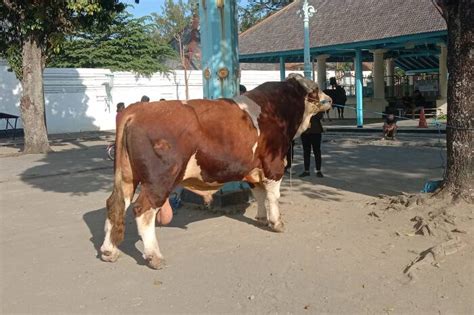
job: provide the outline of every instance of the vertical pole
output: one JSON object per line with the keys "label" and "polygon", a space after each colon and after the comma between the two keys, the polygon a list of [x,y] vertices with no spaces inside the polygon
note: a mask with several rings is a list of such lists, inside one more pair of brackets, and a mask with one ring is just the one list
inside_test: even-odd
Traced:
{"label": "vertical pole", "polygon": [[394,59],[392,58],[388,58],[390,59],[386,59],[386,69],[387,77],[388,95],[389,97],[393,97],[395,95],[394,90],[394,85],[395,87],[394,81],[395,83],[394,76]]}
{"label": "vertical pole", "polygon": [[309,18],[307,14],[305,14],[304,21],[304,76],[311,79],[311,73],[310,52],[310,47],[309,40],[310,42],[309,31]]}
{"label": "vertical pole", "polygon": [[326,84],[327,80],[327,74],[326,59],[330,56],[328,55],[320,55],[318,56],[317,57],[317,82],[318,84],[320,89],[323,90],[327,88]]}
{"label": "vertical pole", "polygon": [[280,81],[284,81],[286,77],[285,68],[285,62],[284,57],[280,56],[282,57],[279,57],[280,65]]}
{"label": "vertical pole", "polygon": [[383,55],[387,50],[377,49],[372,51],[373,55],[373,83],[374,83],[373,87],[374,89],[373,98],[380,99],[384,99],[385,97],[384,71],[384,62]]}
{"label": "vertical pole", "polygon": [[356,101],[357,123],[357,127],[359,128],[363,128],[363,93],[362,89],[363,85],[362,82],[363,78],[362,73],[362,57],[361,50],[357,48],[356,52],[355,65],[356,88]]}
{"label": "vertical pole", "polygon": [[202,56],[203,82],[203,93],[205,98],[214,99],[223,97],[228,98],[236,96],[239,91],[238,40],[236,10],[236,1],[230,0],[201,0],[199,4],[201,44]]}
{"label": "vertical pole", "polygon": [[[231,98],[239,95],[239,85],[240,75],[238,59],[238,42],[236,0],[199,0],[200,29],[203,77],[203,92],[204,98],[210,99],[223,98]],[[240,182],[230,182],[225,184],[220,191],[222,193],[229,191],[240,191],[243,184]]]}
{"label": "vertical pole", "polygon": [[447,64],[447,48],[445,44],[440,44],[440,48],[441,52],[439,56],[439,85],[440,97],[443,99],[447,99],[447,81],[448,77]]}
{"label": "vertical pole", "polygon": [[304,0],[303,7],[304,34],[304,76],[307,78],[312,79],[312,70],[310,56],[310,44],[309,23],[309,18],[316,12],[313,6],[308,5],[308,1]]}

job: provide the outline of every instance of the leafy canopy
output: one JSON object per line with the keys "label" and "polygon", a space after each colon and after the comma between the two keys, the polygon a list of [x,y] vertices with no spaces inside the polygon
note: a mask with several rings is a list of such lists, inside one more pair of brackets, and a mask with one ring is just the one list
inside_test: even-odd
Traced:
{"label": "leafy canopy", "polygon": [[21,78],[22,63],[21,54],[23,44],[27,41],[34,41],[42,52],[44,66],[53,52],[57,52],[65,36],[81,30],[108,25],[113,19],[117,13],[125,10],[125,5],[116,0],[97,0],[93,1],[87,0],[0,0],[0,9],[0,57],[7,59],[11,68],[15,71],[17,77]]}
{"label": "leafy canopy", "polygon": [[69,36],[63,44],[61,49],[58,55],[52,57],[49,67],[74,67],[97,68],[108,68],[114,71],[131,71],[141,75],[149,76],[157,72],[168,72],[169,70],[164,64],[165,59],[170,58],[176,58],[176,53],[171,47],[165,44],[160,44],[151,37],[154,30],[153,25],[146,23],[149,18],[132,19],[129,14],[123,13],[117,15],[108,27],[91,29],[87,32],[83,32]]}
{"label": "leafy canopy", "polygon": [[281,9],[287,5],[293,2],[295,0],[248,0],[247,5],[245,6],[240,6],[239,9],[240,31],[244,31]]}
{"label": "leafy canopy", "polygon": [[166,0],[163,5],[161,14],[153,13],[155,31],[154,36],[159,42],[166,43],[170,43],[173,41],[180,41],[188,27],[191,25],[193,14],[197,8],[197,4],[195,0],[186,1],[180,0],[176,1],[170,0]]}

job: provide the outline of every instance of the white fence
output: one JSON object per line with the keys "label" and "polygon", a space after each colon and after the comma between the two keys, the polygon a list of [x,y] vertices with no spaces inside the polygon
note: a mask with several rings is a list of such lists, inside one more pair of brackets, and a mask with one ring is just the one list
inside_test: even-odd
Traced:
{"label": "white fence", "polygon": [[[178,70],[168,76],[156,74],[149,78],[140,77],[128,72],[112,72],[107,69],[67,69],[47,68],[44,73],[44,89],[46,105],[46,117],[49,134],[69,132],[104,130],[110,130],[115,128],[115,113],[116,103],[123,102],[127,105],[140,100],[142,95],[148,95],[151,100],[168,99],[185,99],[185,92],[183,71]],[[7,71],[8,67],[5,62],[0,61],[0,112],[21,116],[18,108],[21,94],[21,86],[13,73]],[[249,90],[266,81],[280,81],[279,71],[242,71],[241,81]],[[189,80],[189,90],[190,98],[203,98],[201,71],[192,71]]]}

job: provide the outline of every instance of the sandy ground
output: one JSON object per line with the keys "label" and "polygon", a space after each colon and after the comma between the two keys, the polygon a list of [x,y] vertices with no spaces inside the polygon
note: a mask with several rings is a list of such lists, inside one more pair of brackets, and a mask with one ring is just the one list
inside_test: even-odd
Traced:
{"label": "sandy ground", "polygon": [[[387,208],[387,199],[376,198],[380,194],[418,193],[426,180],[442,177],[443,154],[436,138],[403,136],[398,142],[381,142],[376,136],[326,135],[323,147],[324,178],[287,176],[282,187],[281,209],[286,226],[286,233],[272,233],[255,225],[256,205],[251,203],[234,209],[237,213],[212,212],[189,205],[181,207],[170,226],[156,228],[166,265],[159,271],[148,268],[141,257],[142,244],[138,237],[133,218],[128,213],[126,239],[121,246],[122,254],[116,263],[103,263],[97,256],[97,249],[103,240],[104,206],[112,185],[112,163],[104,159],[105,141],[75,141],[55,144],[55,153],[37,156],[15,154],[16,148],[0,147],[0,264],[0,301],[2,314],[21,313],[205,313],[390,314],[474,314],[474,217],[473,210],[463,205],[447,209],[437,220],[432,219],[430,208],[420,206]],[[424,217],[435,235],[417,235],[414,216]],[[301,151],[298,146],[293,172],[301,172]],[[426,255],[405,274],[404,269],[424,251]],[[448,245],[434,255],[425,250],[441,244]]]}

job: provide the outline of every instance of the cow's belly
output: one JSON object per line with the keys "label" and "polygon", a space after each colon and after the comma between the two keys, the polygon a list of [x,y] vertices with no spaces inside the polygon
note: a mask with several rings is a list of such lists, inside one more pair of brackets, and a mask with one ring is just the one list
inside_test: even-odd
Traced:
{"label": "cow's belly", "polygon": [[223,185],[223,183],[219,183],[215,182],[211,183],[208,183],[196,178],[186,178],[188,179],[184,179],[181,183],[182,186],[191,190],[204,191],[216,191],[220,189]]}
{"label": "cow's belly", "polygon": [[194,153],[190,158],[186,166],[182,182],[183,186],[188,186],[195,189],[206,190],[217,190],[227,182],[245,180],[251,172],[254,178],[255,176],[252,170],[253,160],[253,155],[251,154],[250,159],[245,160],[236,156],[229,156],[227,161],[222,162],[222,158],[219,163],[208,163],[213,158],[209,156],[201,157],[199,161],[199,154]]}

